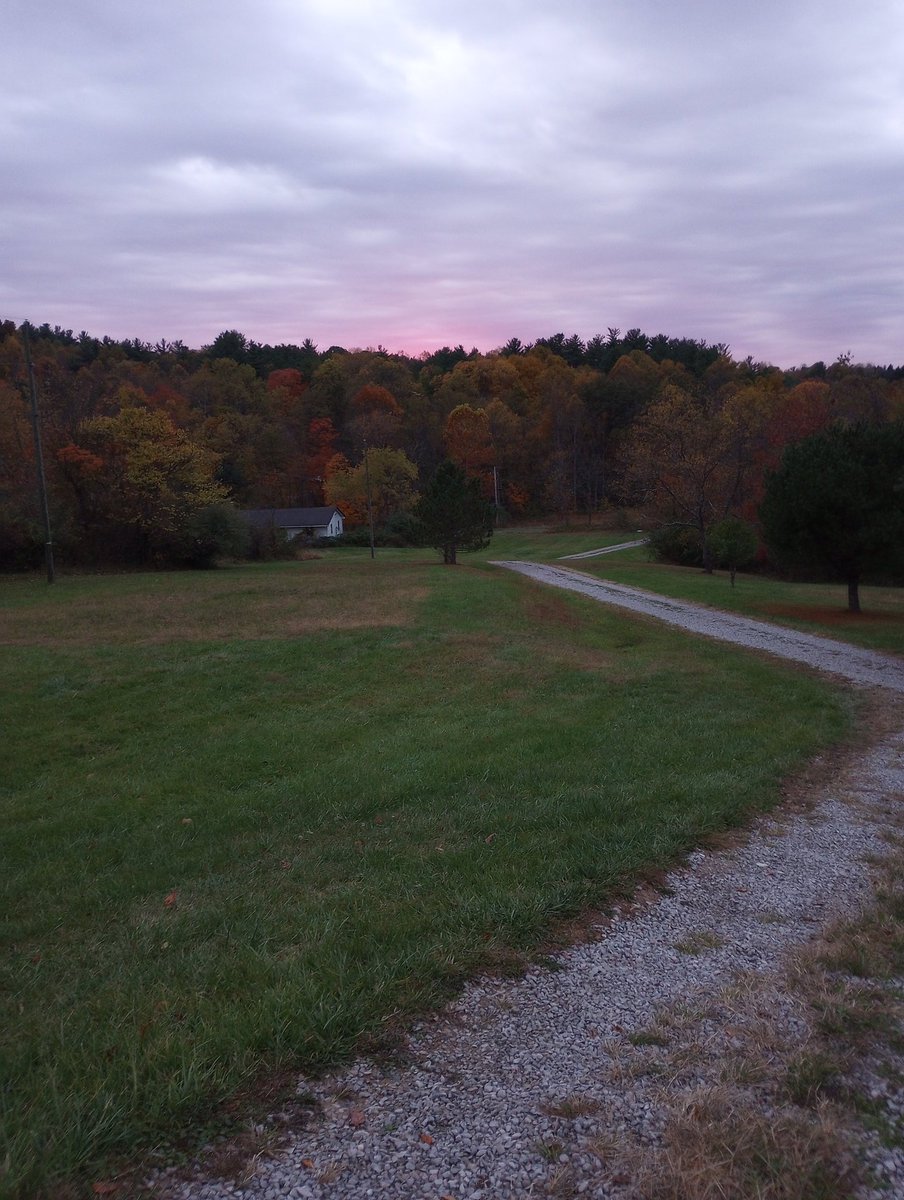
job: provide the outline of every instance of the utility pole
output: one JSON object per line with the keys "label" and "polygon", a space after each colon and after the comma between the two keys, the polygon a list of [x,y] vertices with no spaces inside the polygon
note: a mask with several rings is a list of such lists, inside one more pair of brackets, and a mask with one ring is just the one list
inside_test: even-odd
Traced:
{"label": "utility pole", "polygon": [[372,560],[375,558],[374,525],[372,500],[368,456],[368,443],[366,437],[363,439],[366,494],[369,528],[370,556]]}
{"label": "utility pole", "polygon": [[27,322],[22,325],[23,339],[29,387],[31,413],[36,462],[39,497],[42,510],[45,532],[45,561],[48,585],[55,581],[55,574],[52,537],[47,492],[36,389]]}

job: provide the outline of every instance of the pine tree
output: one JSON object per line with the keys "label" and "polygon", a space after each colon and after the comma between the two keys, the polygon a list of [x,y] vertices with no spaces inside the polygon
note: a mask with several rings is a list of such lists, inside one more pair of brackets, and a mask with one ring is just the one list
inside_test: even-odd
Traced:
{"label": "pine tree", "polygon": [[448,460],[440,465],[417,504],[415,511],[422,542],[442,552],[445,564],[456,564],[458,550],[471,551],[482,549],[489,545],[493,526],[493,506],[483,498],[479,480],[468,477],[460,467]]}
{"label": "pine tree", "polygon": [[904,568],[904,423],[898,422],[885,426],[835,426],[788,446],[778,470],[768,477],[760,516],[767,545],[776,557],[787,564],[814,567],[826,576],[847,582],[849,611],[860,612],[859,585],[864,573],[900,573]]}

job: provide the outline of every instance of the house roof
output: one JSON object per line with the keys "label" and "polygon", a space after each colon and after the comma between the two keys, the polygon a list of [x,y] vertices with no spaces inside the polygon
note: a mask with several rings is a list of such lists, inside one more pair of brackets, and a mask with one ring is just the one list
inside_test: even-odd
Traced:
{"label": "house roof", "polygon": [[328,525],[334,514],[338,512],[342,516],[341,511],[335,506],[322,506],[320,507],[305,507],[278,509],[263,509],[243,510],[243,515],[250,524],[259,527],[274,526],[280,528],[311,528]]}

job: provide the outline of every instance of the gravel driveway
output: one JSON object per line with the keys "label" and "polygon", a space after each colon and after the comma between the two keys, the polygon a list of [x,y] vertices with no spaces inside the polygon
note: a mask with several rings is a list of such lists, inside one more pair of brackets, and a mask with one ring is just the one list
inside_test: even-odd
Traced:
{"label": "gravel driveway", "polygon": [[[316,1097],[313,1114],[300,1128],[296,1120],[276,1114],[271,1127],[286,1133],[278,1151],[253,1159],[239,1179],[212,1179],[199,1165],[193,1178],[159,1175],[154,1182],[158,1195],[203,1200],[227,1196],[303,1200],[511,1200],[539,1196],[634,1197],[647,1153],[662,1145],[669,1120],[692,1092],[716,1095],[729,1064],[754,1026],[777,1054],[791,1055],[808,1037],[807,1017],[782,981],[782,961],[835,916],[856,908],[872,889],[865,859],[887,852],[887,824],[904,792],[904,737],[889,736],[820,794],[816,811],[797,811],[761,821],[740,846],[718,852],[697,852],[639,905],[599,924],[594,938],[517,981],[476,981],[447,1010],[413,1029],[404,1056],[388,1066],[364,1060],[321,1081],[300,1080],[299,1089]],[[680,625],[689,630],[794,659],[864,685],[904,691],[902,663],[845,645],[642,593],[559,568],[523,563],[501,563],[529,576]],[[904,1196],[904,1154],[867,1141],[860,1148],[876,1171],[875,1196]],[[903,1096],[883,1083],[889,1111],[899,1111]]]}

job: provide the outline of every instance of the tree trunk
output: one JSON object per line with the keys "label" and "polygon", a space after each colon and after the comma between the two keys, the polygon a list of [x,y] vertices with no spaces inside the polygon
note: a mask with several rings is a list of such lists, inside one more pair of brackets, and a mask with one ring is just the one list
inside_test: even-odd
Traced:
{"label": "tree trunk", "polygon": [[859,597],[859,574],[854,573],[848,576],[847,582],[848,592],[848,610],[853,613],[861,613]]}
{"label": "tree trunk", "polygon": [[705,528],[701,528],[702,555],[703,565],[703,571],[708,574],[713,574],[713,568],[712,555]]}

